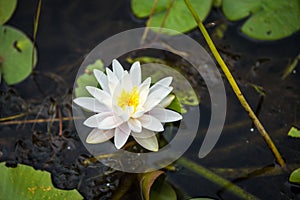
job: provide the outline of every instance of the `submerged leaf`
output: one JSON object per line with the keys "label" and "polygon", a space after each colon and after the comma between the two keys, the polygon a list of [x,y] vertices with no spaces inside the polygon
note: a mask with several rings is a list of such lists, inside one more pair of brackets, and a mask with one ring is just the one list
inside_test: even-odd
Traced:
{"label": "submerged leaf", "polygon": [[[161,1],[159,0],[156,6],[152,20],[148,19],[147,26],[152,27],[161,27],[164,23],[163,28],[175,30],[179,32],[186,32],[191,30],[197,27],[197,24],[194,19],[192,15],[185,4],[184,0],[175,0],[172,6],[171,3],[173,2],[170,0],[165,0]],[[150,15],[154,1],[154,0],[149,1],[139,0],[131,0],[131,7],[134,13],[138,17],[145,17]],[[201,19],[204,20],[208,14],[212,6],[212,0],[191,0],[192,5]],[[170,31],[163,32],[171,35],[176,34],[176,32]],[[169,12],[167,11],[170,5],[171,5]],[[166,19],[164,18],[168,15]],[[154,29],[157,31],[159,29]]]}
{"label": "submerged leaf", "polygon": [[[3,75],[4,80],[10,85],[18,83],[25,79],[31,72],[33,67],[36,63],[37,58],[36,54],[36,50],[34,48],[34,58],[32,58],[33,48],[33,44],[29,38],[25,34],[18,30],[12,27],[8,26],[0,26],[0,39],[1,43],[0,48],[0,58],[1,62],[0,66],[0,70]],[[34,59],[34,62],[31,60]]]}
{"label": "submerged leaf", "polygon": [[300,0],[263,0],[265,1],[257,0],[223,0],[222,8],[225,16],[230,20],[239,20],[244,18],[250,16],[243,25],[241,29],[243,33],[255,39],[264,40],[275,40],[283,38],[288,36],[292,34],[300,29]]}
{"label": "submerged leaf", "polygon": [[291,128],[288,133],[288,136],[295,138],[300,138],[300,130],[296,129],[298,128],[292,127]]}
{"label": "submerged leaf", "polygon": [[144,197],[145,200],[149,200],[150,198],[150,194],[151,188],[154,183],[160,176],[164,174],[164,172],[159,170],[158,171],[148,172],[150,173],[141,174],[139,178],[141,183],[140,185],[141,187],[142,193]]}
{"label": "submerged leaf", "polygon": [[168,199],[169,200],[176,200],[177,198],[175,190],[172,187],[172,186],[165,181],[158,183],[154,185],[151,191],[150,196],[150,200],[164,200]]}
{"label": "submerged leaf", "polygon": [[19,164],[16,168],[10,168],[6,167],[4,163],[0,163],[0,192],[1,196],[8,200],[23,199],[72,199],[74,200],[79,199],[83,199],[77,190],[72,190],[68,191],[55,188],[52,184],[51,180],[51,176],[49,172],[44,171],[36,170],[29,166]]}
{"label": "submerged leaf", "polygon": [[13,13],[15,9],[17,4],[17,0],[0,0],[0,25],[4,24],[7,20],[9,20]]}
{"label": "submerged leaf", "polygon": [[86,97],[91,96],[89,92],[86,90],[86,86],[94,86],[96,87],[98,83],[93,73],[93,70],[96,69],[103,71],[104,71],[104,66],[103,62],[99,59],[100,60],[96,60],[95,63],[88,65],[85,70],[84,74],[78,76],[77,81],[77,86],[75,89],[75,96],[78,97]]}
{"label": "submerged leaf", "polygon": [[300,183],[300,168],[299,168],[295,170],[294,170],[291,174],[289,178],[289,181],[293,183]]}

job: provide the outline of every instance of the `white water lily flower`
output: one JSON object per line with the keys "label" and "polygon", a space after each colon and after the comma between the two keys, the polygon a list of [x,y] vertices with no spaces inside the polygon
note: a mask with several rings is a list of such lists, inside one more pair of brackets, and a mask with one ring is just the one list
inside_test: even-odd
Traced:
{"label": "white water lily flower", "polygon": [[173,88],[170,85],[173,77],[167,77],[159,81],[150,87],[151,78],[149,77],[141,83],[141,68],[139,62],[133,63],[129,72],[123,68],[117,60],[112,61],[113,71],[106,67],[106,76],[102,71],[94,70],[94,74],[102,89],[90,86],[85,87],[93,97],[81,97],[74,99],[74,102],[83,108],[96,113],[84,121],[84,125],[93,128],[86,140],[87,143],[95,144],[104,142],[114,137],[114,143],[117,149],[122,148],[131,134],[138,143],[145,148],[152,151],[158,151],[158,141],[154,133],[164,131],[163,123],[177,121],[182,119],[181,115],[171,110],[165,109],[174,99],[174,95],[169,95]]}

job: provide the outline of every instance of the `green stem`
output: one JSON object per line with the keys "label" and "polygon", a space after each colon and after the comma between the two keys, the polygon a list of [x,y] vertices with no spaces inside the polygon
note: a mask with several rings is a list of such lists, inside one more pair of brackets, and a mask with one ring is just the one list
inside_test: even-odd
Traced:
{"label": "green stem", "polygon": [[225,75],[233,90],[241,104],[249,115],[255,125],[257,129],[260,133],[273,153],[277,161],[282,168],[286,168],[285,162],[284,161],[282,157],[277,148],[261,123],[249,105],[238,86],[234,78],[223,60],[210,37],[207,31],[202,22],[198,16],[196,12],[192,6],[189,0],[184,0],[186,5],[192,14],[194,18],[198,25],[198,26],[206,41],[215,58],[220,66]]}
{"label": "green stem", "polygon": [[212,182],[224,188],[237,196],[242,199],[250,200],[254,200],[258,199],[258,198],[242,189],[236,185],[225,179],[216,174],[200,165],[190,160],[183,157],[182,157],[177,160],[177,162],[178,164],[198,174]]}

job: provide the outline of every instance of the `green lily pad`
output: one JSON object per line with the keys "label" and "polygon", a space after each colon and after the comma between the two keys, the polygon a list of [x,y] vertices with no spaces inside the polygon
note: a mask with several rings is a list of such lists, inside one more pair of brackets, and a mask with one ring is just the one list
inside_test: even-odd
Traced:
{"label": "green lily pad", "polygon": [[88,65],[85,70],[84,74],[80,75],[77,79],[77,86],[75,89],[75,96],[78,97],[86,97],[91,96],[86,89],[86,86],[97,86],[98,84],[98,83],[93,73],[93,70],[96,69],[103,71],[104,71],[104,65],[102,61],[100,60],[96,60],[95,63]]}
{"label": "green lily pad", "polygon": [[[194,19],[192,15],[185,4],[184,0],[175,0],[172,6],[164,24],[163,28],[171,29],[183,33],[191,30],[197,27],[197,24]],[[148,20],[147,26],[152,27],[161,27],[164,20],[165,15],[167,14],[167,10],[169,6],[172,1],[170,0],[165,0],[161,1],[158,1],[152,20]],[[150,15],[154,1],[155,0],[146,0],[148,1],[140,0],[131,0],[131,7],[134,14],[138,17],[145,17]],[[212,0],[191,0],[192,5],[201,19],[204,20],[210,11],[212,4]],[[172,31],[165,31],[164,29],[164,33],[172,35],[177,34]],[[158,31],[158,28],[153,30]]]}
{"label": "green lily pad", "polygon": [[71,200],[84,199],[77,190],[69,190],[69,191],[58,189],[53,186],[51,181],[51,177],[50,173],[45,171],[35,170],[29,166],[19,164],[16,168],[10,168],[6,167],[4,163],[0,163],[0,177],[1,175],[0,184],[0,191],[1,197],[6,197],[4,198],[8,200],[23,199],[25,200],[30,199],[41,199],[39,200],[48,199],[73,199]]}
{"label": "green lily pad", "polygon": [[0,0],[0,25],[4,24],[12,15],[15,9],[17,4],[17,0]]}
{"label": "green lily pad", "polygon": [[241,29],[243,33],[247,35],[252,38],[260,40],[275,40],[287,37],[294,33],[300,29],[300,0],[263,0],[265,1],[257,0],[223,0],[222,7],[224,14],[228,19],[233,21],[242,19],[246,17],[249,17],[243,25]]}
{"label": "green lily pad", "polygon": [[291,128],[288,133],[288,136],[295,138],[300,138],[300,130],[294,127],[291,127]]}
{"label": "green lily pad", "polygon": [[300,168],[299,168],[295,170],[291,173],[291,174],[289,178],[289,181],[293,183],[298,183],[299,185],[300,181]]}
{"label": "green lily pad", "polygon": [[0,26],[0,74],[2,74],[5,81],[10,85],[18,83],[25,79],[31,72],[33,67],[36,63],[37,58],[36,54],[36,50],[34,48],[34,62],[32,62],[33,44],[29,38],[23,33],[19,30],[15,28],[8,26]]}

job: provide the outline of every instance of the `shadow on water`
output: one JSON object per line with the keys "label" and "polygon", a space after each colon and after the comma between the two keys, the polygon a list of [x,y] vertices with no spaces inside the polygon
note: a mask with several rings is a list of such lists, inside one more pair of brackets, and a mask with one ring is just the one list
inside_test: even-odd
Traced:
{"label": "shadow on water", "polygon": [[[86,54],[99,43],[112,35],[129,29],[144,26],[144,20],[138,20],[133,17],[130,11],[130,1],[65,1],[53,0],[43,2],[42,10],[37,41],[39,56],[38,64],[33,75],[21,83],[15,86],[5,93],[1,92],[1,104],[6,106],[1,108],[1,117],[27,112],[25,120],[57,118],[59,113],[66,118],[71,117],[71,100],[72,88],[77,71]],[[280,79],[285,67],[299,54],[300,34],[298,33],[286,39],[274,42],[265,42],[251,41],[236,30],[242,25],[238,23],[230,24],[222,40],[216,40],[217,45],[242,89],[252,108],[256,108],[261,98],[260,94],[255,91],[253,84],[261,86],[266,93],[259,112],[259,117],[274,140],[291,170],[299,166],[300,160],[299,152],[300,148],[299,141],[287,137],[287,132],[291,126],[300,126],[300,74],[297,70],[284,80]],[[299,189],[288,182],[289,173],[273,170],[277,167],[272,154],[257,131],[251,131],[252,125],[247,114],[240,105],[228,83],[224,80],[227,94],[227,110],[226,123],[221,137],[213,151],[204,158],[200,160],[197,155],[208,126],[210,115],[210,98],[206,89],[202,87],[200,93],[201,102],[200,106],[201,114],[200,128],[197,138],[187,152],[185,156],[223,176],[261,199],[299,199]],[[6,161],[11,165],[18,163],[24,163],[43,169],[51,171],[54,184],[60,188],[68,189],[77,188],[88,199],[109,198],[112,191],[116,189],[124,174],[111,172],[101,176],[108,169],[99,162],[94,163],[87,167],[82,162],[91,156],[84,148],[79,139],[70,120],[65,120],[62,125],[62,131],[58,121],[47,121],[43,123],[36,123],[0,126],[0,161]],[[168,172],[168,180],[176,187],[189,196],[208,196],[220,199],[232,199],[237,198],[225,190],[198,175],[180,167],[177,172]],[[15,14],[9,23],[32,35],[32,22],[35,11],[36,1],[29,3],[20,0]],[[206,21],[223,20],[221,14],[215,10]],[[193,31],[188,34],[205,46],[199,31]],[[209,28],[210,33],[214,33],[214,28]],[[133,190],[133,195],[137,195]]]}

